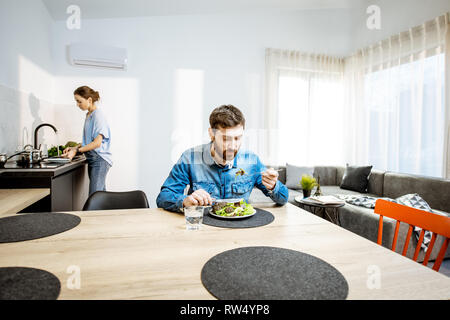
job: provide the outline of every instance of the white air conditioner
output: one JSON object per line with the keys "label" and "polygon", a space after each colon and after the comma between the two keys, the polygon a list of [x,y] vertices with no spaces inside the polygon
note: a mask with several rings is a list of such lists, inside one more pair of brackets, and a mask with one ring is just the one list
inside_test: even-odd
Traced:
{"label": "white air conditioner", "polygon": [[71,44],[68,49],[68,56],[70,64],[77,66],[86,66],[111,69],[126,70],[127,66],[127,53],[126,49],[107,46],[79,43]]}

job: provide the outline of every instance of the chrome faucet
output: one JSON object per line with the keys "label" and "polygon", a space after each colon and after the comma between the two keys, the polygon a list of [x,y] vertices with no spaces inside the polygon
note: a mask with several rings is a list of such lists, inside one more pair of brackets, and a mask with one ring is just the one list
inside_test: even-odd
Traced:
{"label": "chrome faucet", "polygon": [[47,123],[45,123],[40,125],[35,129],[34,134],[34,149],[39,149],[38,142],[38,130],[43,127],[47,126],[52,128],[53,129],[55,133],[57,133],[57,129],[52,125]]}

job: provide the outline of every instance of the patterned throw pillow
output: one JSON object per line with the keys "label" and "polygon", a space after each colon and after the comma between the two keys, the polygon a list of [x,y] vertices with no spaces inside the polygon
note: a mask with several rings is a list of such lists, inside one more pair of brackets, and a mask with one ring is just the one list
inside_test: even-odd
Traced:
{"label": "patterned throw pillow", "polygon": [[417,194],[409,194],[402,196],[395,199],[397,203],[415,208],[433,213],[432,209],[431,208],[427,202]]}
{"label": "patterned throw pillow", "polygon": [[[434,213],[433,211],[427,202],[417,194],[409,194],[402,196],[395,199],[395,202],[404,205],[432,213]],[[421,247],[426,252],[429,244],[431,240],[432,234],[431,232],[426,230],[424,234],[424,238]],[[418,227],[414,227],[414,232],[416,240],[419,240],[420,234],[422,229]]]}
{"label": "patterned throw pillow", "polygon": [[354,195],[350,195],[338,194],[336,197],[350,204],[367,208],[371,209],[375,209],[375,204],[378,199],[381,199],[393,202],[397,202],[396,201],[390,198],[380,198],[369,196]]}

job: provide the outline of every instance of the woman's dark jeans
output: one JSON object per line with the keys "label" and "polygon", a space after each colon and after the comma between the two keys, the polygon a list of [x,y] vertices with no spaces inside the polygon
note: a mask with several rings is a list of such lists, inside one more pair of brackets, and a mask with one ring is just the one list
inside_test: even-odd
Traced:
{"label": "woman's dark jeans", "polygon": [[89,196],[97,191],[106,191],[105,180],[106,180],[106,176],[111,166],[111,165],[95,152],[92,150],[85,153],[88,165],[88,173],[90,181],[89,188]]}

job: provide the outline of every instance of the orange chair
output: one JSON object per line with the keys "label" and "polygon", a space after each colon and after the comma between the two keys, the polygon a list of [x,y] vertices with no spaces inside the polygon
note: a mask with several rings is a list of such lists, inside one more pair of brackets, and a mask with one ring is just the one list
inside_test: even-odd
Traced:
{"label": "orange chair", "polygon": [[384,216],[397,220],[392,246],[392,250],[395,251],[400,224],[401,221],[410,224],[403,249],[402,256],[406,255],[410,240],[414,227],[418,227],[422,228],[414,254],[413,260],[416,261],[419,254],[424,237],[425,230],[432,231],[432,236],[423,263],[426,267],[437,236],[438,234],[446,238],[442,245],[436,260],[433,266],[433,270],[439,271],[441,264],[450,241],[450,217],[443,216],[384,200],[380,199],[376,201],[374,212],[380,215],[377,244],[381,245],[382,241],[383,221]]}

